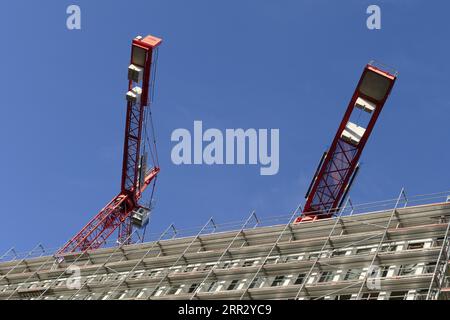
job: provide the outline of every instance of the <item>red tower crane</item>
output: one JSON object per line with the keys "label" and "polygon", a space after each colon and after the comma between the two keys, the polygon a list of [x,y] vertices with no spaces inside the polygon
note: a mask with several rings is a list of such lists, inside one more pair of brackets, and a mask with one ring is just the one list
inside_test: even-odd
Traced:
{"label": "red tower crane", "polygon": [[375,124],[397,78],[397,72],[390,73],[372,62],[365,67],[329,150],[323,154],[305,197],[306,201],[302,214],[296,219],[296,223],[331,217],[341,205],[349,190],[359,169],[358,161]]}
{"label": "red tower crane", "polygon": [[128,69],[128,91],[126,95],[127,103],[121,189],[120,193],[115,197],[83,228],[56,253],[56,257],[62,257],[66,253],[98,248],[103,245],[111,234],[118,229],[118,242],[123,243],[130,243],[133,226],[144,227],[148,221],[148,217],[151,209],[139,204],[142,194],[152,181],[155,182],[160,169],[156,161],[151,169],[147,171],[147,154],[142,147],[144,141],[145,121],[150,114],[149,110],[150,96],[154,84],[155,66],[157,55],[157,49],[163,40],[150,35],[143,38],[139,36],[132,40],[131,59]]}

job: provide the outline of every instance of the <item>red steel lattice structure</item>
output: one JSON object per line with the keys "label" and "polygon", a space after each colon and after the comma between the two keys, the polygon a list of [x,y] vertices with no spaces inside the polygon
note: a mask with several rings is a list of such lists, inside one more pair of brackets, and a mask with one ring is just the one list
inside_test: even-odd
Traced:
{"label": "red steel lattice structure", "polygon": [[[369,62],[364,70],[331,145],[328,151],[324,153],[306,195],[306,202],[302,214],[296,219],[296,223],[332,217],[344,199],[358,171],[358,162],[365,145],[369,137],[396,80],[397,76],[396,72],[392,74]],[[370,115],[366,129],[350,121],[358,108],[362,112],[366,112]]]}
{"label": "red steel lattice structure", "polygon": [[[136,37],[132,42],[131,58],[129,72],[128,93],[132,92],[132,96],[136,100],[128,99],[127,93],[127,105],[121,189],[120,193],[97,214],[85,227],[70,240],[56,253],[56,257],[61,257],[66,253],[98,248],[103,245],[111,234],[118,229],[118,241],[122,243],[130,241],[132,229],[131,214],[139,206],[138,202],[147,186],[155,179],[160,170],[157,165],[148,171],[141,172],[141,149],[144,119],[146,107],[149,107],[149,93],[150,89],[152,64],[156,48],[161,44],[162,40],[150,35],[144,38]],[[130,76],[130,67],[135,73]],[[139,86],[137,91],[132,90]]]}

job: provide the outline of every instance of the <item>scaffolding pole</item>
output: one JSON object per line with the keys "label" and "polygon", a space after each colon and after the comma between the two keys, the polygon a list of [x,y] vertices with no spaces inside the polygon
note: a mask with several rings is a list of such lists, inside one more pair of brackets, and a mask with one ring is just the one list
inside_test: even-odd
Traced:
{"label": "scaffolding pole", "polygon": [[171,269],[172,268],[177,265],[182,258],[185,259],[185,255],[190,248],[197,240],[197,239],[200,241],[200,245],[203,246],[201,242],[200,236],[203,231],[208,225],[212,224],[213,226],[213,230],[215,230],[216,226],[212,217],[208,220],[208,221],[201,229],[193,239],[184,250],[182,253],[172,265],[167,270],[165,274],[158,283],[150,294],[148,298],[152,297],[155,293],[156,294],[161,284],[167,279]]}
{"label": "scaffolding pole", "polygon": [[[52,288],[54,284],[58,282],[62,276],[66,274],[68,269],[75,265],[78,260],[85,256],[87,256],[89,260],[90,261],[91,261],[88,250],[87,252],[86,250],[85,252],[79,253],[77,257],[66,267],[65,267],[63,272],[49,284],[49,286],[38,296],[36,300],[38,300],[42,299],[47,292]],[[60,263],[59,260],[60,259],[56,258],[55,263],[59,264],[58,265],[59,267]]]}
{"label": "scaffolding pole", "polygon": [[378,245],[375,252],[374,251],[373,257],[365,275],[364,276],[362,283],[357,294],[357,295],[356,299],[360,299],[361,294],[368,278],[369,277],[369,273],[373,267],[375,261],[378,257],[379,252],[388,233],[389,228],[392,221],[392,220],[397,213],[397,209],[399,204],[402,197],[402,195],[405,199],[405,207],[407,204],[407,199],[404,188],[402,188],[400,193],[398,197],[394,208],[393,209],[382,236]]}
{"label": "scaffolding pole", "polygon": [[281,231],[279,236],[269,252],[266,256],[265,258],[251,280],[247,284],[239,300],[242,300],[246,294],[248,294],[250,298],[252,298],[251,297],[248,291],[250,286],[257,277],[259,273],[264,267],[268,259],[272,254],[273,250],[278,247],[279,242],[282,238],[284,234],[289,228],[292,222],[295,218],[297,214],[297,212],[299,212],[301,208],[301,204],[299,204],[295,210],[293,212],[289,220],[282,231]]}
{"label": "scaffolding pole", "polygon": [[18,267],[22,264],[25,263],[25,265],[28,269],[28,265],[26,261],[27,258],[32,256],[33,252],[40,248],[44,254],[45,252],[45,251],[41,243],[40,243],[34,247],[31,251],[29,251],[27,255],[16,264],[14,265],[12,269],[11,269],[5,274],[0,277],[0,280],[6,279],[9,284],[9,282],[8,275]]}
{"label": "scaffolding pole", "polygon": [[[44,266],[51,261],[55,259],[54,258],[53,256],[49,256],[32,274],[23,282],[26,283],[32,278],[36,275],[38,279],[41,280],[38,274],[39,270],[40,272]],[[7,300],[11,299],[19,290],[20,288],[19,284],[14,291],[10,294],[6,300]]]}
{"label": "scaffolding pole", "polygon": [[[349,249],[354,246],[360,243],[365,242],[374,238],[381,236],[385,232],[381,232],[374,235],[369,236],[360,240],[355,241],[340,247],[333,246],[332,250],[330,250],[330,254],[332,254],[338,250]],[[338,223],[340,223],[344,232],[345,225],[342,216],[345,210],[341,210],[339,216],[336,221],[324,245],[324,246],[332,239],[332,234]],[[363,221],[359,221],[348,217],[352,216],[350,215],[344,217],[349,222],[353,222],[378,228],[385,230],[385,226],[380,225],[372,223],[368,223]],[[329,267],[338,270],[341,268],[339,266],[335,266],[324,262],[320,262],[321,265]],[[306,286],[309,277],[312,272],[314,265],[310,270],[311,272],[306,276],[304,281],[302,284],[303,287]],[[354,286],[360,282],[358,280],[357,283],[351,284],[350,286],[334,291],[337,293],[343,290]],[[321,252],[316,260],[314,264],[319,260],[325,248],[322,248]],[[296,296],[297,300],[303,289],[301,286]],[[352,214],[354,210],[353,204],[351,204],[352,208]],[[353,274],[358,274],[354,272],[350,272]],[[349,197],[347,201],[351,201]],[[347,204],[344,206],[344,209]]]}
{"label": "scaffolding pole", "polygon": [[[126,256],[123,251],[123,246],[125,246],[132,237],[137,231],[137,229],[136,229],[131,233],[130,233],[124,241],[119,244],[108,257],[96,270],[92,275],[92,276],[96,276],[97,274],[102,268],[107,269],[106,265],[115,254],[116,253],[120,250],[121,250],[125,258]],[[88,284],[87,280],[82,283],[82,284],[78,290],[67,299],[70,300],[75,299],[76,295],[86,286],[88,285]],[[107,274],[109,273],[107,270]],[[119,260],[122,261],[122,260],[123,259]]]}
{"label": "scaffolding pole", "polygon": [[[117,286],[116,285],[112,291],[110,291],[110,296],[112,297],[114,292],[116,292],[120,286],[128,280],[129,276],[133,274],[136,269],[147,257],[155,247],[156,245],[160,245],[160,242],[171,229],[175,235],[172,238],[176,236],[176,230],[173,224],[171,224],[160,236],[158,240],[153,243],[152,245],[138,261],[122,280],[121,279]],[[161,247],[159,250],[160,250],[161,253]]]}
{"label": "scaffolding pole", "polygon": [[[331,253],[338,251],[349,249],[361,243],[364,243],[370,240],[371,252],[365,255],[363,268],[364,268],[362,273],[358,271],[358,275],[360,275],[360,279],[351,280],[347,283],[351,283],[348,287],[346,283],[339,283],[346,288],[334,289],[337,291],[327,292],[326,295],[321,295],[322,293],[314,294],[311,293],[311,299],[315,299],[321,294],[319,298],[346,290],[346,294],[352,292],[351,294],[355,295],[357,290],[349,290],[347,289],[356,286],[361,286],[361,281],[363,289],[364,287],[366,277],[372,277],[373,275],[370,269],[368,272],[363,272],[370,262],[372,268],[376,265],[376,259],[383,259],[382,253],[384,247],[392,243],[394,235],[397,231],[398,228],[401,233],[407,233],[408,225],[405,229],[405,224],[408,224],[408,220],[404,220],[403,218],[401,206],[403,203],[402,197],[404,196],[405,206],[411,206],[411,203],[422,202],[423,198],[417,200],[418,196],[407,197],[403,189],[403,191],[393,204],[389,203],[390,208],[394,207],[394,210],[384,209],[385,207],[384,203],[378,207],[383,207],[383,210],[378,212],[383,214],[383,220],[372,220],[358,219],[362,216],[357,217],[355,213],[355,216],[347,215],[350,202],[347,201],[345,205],[341,209],[340,217],[333,221],[323,222],[319,223],[319,227],[326,227],[326,231],[324,230],[325,236],[315,237],[314,250],[316,250],[320,248],[331,227],[333,227],[335,235],[328,237],[327,241],[330,243],[331,247],[326,247],[327,242],[324,243],[325,247],[322,247],[320,252],[318,261],[315,266],[316,270],[319,263],[321,271],[325,268],[333,270],[336,269],[343,269],[333,264],[333,259],[329,263],[327,258],[324,254],[324,252]],[[62,271],[64,264],[53,264],[53,267],[48,264],[49,260],[43,261],[47,258],[34,260],[29,258],[30,256],[36,257],[37,248],[32,250],[25,256],[26,253],[19,253],[18,257],[24,257],[25,255],[24,261],[15,261],[6,263],[3,269],[3,273],[7,274],[6,280],[4,280],[5,286],[4,292],[8,292],[3,296],[8,299],[17,295],[18,290],[23,299],[21,291],[20,290],[27,286],[28,282],[34,281],[36,274],[38,279],[39,293],[43,291],[46,288],[52,291],[51,295],[57,294],[51,289],[58,288],[61,280],[52,282],[53,274]],[[450,254],[448,251],[450,247],[448,236],[449,231],[448,230],[449,227],[448,214],[443,214],[432,218],[433,219],[439,219],[439,244],[435,245],[433,258],[426,260],[433,264],[438,259],[436,263],[432,268],[428,267],[427,271],[422,272],[427,273],[425,281],[427,283],[421,285],[420,289],[424,289],[423,297],[427,296],[427,299],[433,299],[440,298],[438,290],[443,288],[444,274],[448,255]],[[82,268],[86,265],[89,265],[100,259],[100,262],[88,270],[92,272],[97,269],[94,274],[95,275],[101,273],[103,276],[102,269],[96,268],[101,264],[100,268],[103,267],[108,268],[107,273],[112,274],[115,272],[119,273],[116,269],[115,264],[108,263],[112,268],[105,265],[114,257],[114,252],[121,249],[124,255],[119,257],[120,261],[132,259],[129,263],[131,268],[139,258],[147,249],[143,248],[138,250],[139,257],[129,257],[130,253],[126,249],[124,252],[124,247],[121,246],[117,248],[110,248],[114,250],[113,254],[108,250],[107,254],[102,254],[101,257],[97,257],[95,252],[90,252],[86,254],[70,257],[72,259],[77,259],[67,266],[69,267],[74,264],[76,264]],[[302,239],[303,238],[296,228],[289,224],[284,231],[285,233],[279,240],[277,245],[272,248],[272,252],[277,249],[280,254],[284,252],[283,244],[287,245],[292,241],[296,241],[295,237]],[[215,261],[216,264],[224,259],[225,259],[226,251],[223,251],[229,243],[232,237],[238,236],[234,242],[243,240],[242,246],[246,246],[247,240],[251,242],[252,239],[246,229],[245,233],[237,234],[235,229],[229,233],[227,240],[222,241],[220,249],[217,249],[216,255],[219,255],[225,252],[225,255],[218,260],[220,261]],[[158,241],[154,246],[159,246],[159,253],[156,247],[152,252],[152,259],[155,256],[164,256],[169,254],[171,261],[176,259],[177,255],[185,248],[186,243],[177,244],[177,254],[168,253],[166,252],[167,248],[165,245],[164,241]],[[343,231],[341,233],[346,230],[352,234],[354,233],[349,228],[353,227],[365,230],[370,230],[365,234],[361,234],[356,241],[352,238],[348,239],[340,245],[336,241],[339,237],[339,231]],[[202,281],[199,286],[194,289],[195,293],[199,293],[205,285],[206,281],[211,282],[211,278],[215,275],[217,270],[220,266],[213,265],[213,270],[205,280],[204,275],[197,276],[196,282]],[[211,250],[208,245],[208,238],[204,237],[205,234],[209,234],[209,230],[201,232],[201,239],[197,239],[202,247],[198,250]],[[127,267],[126,272],[121,272],[119,280],[108,278],[107,282],[112,283],[112,287],[125,276],[128,280],[133,276],[133,272],[129,272]],[[264,248],[264,252],[271,249],[274,240],[275,241],[280,234],[281,224],[271,235],[272,243],[267,244]],[[269,255],[264,261],[262,266],[255,275],[254,279],[263,276],[260,274],[268,269],[268,260],[270,257]],[[134,282],[127,282],[127,288],[125,288],[125,294],[121,296],[121,298],[125,296],[132,296],[134,291]],[[315,280],[311,287],[308,283],[308,278],[305,278],[306,283],[305,285],[308,291],[312,292],[313,288],[317,288],[321,285],[316,285]],[[51,269],[52,273],[49,280],[45,275],[41,275],[40,270],[48,267],[49,272]],[[301,268],[304,268],[303,272],[308,271],[312,264],[317,257],[310,256],[310,263]],[[250,299],[254,294],[250,287],[252,287],[252,282],[248,283],[247,284],[248,278],[246,282],[244,279],[244,289],[245,285],[249,286],[248,290]],[[151,281],[151,283],[158,282],[160,277],[167,271],[172,274],[172,270],[167,265],[168,271],[163,269],[158,278]],[[175,285],[172,285],[171,281],[173,281],[170,273],[167,276],[169,286],[162,289],[171,288],[175,288]],[[63,289],[66,293],[60,293],[72,298],[75,291],[68,291]],[[234,258],[234,252],[234,248],[240,248],[235,243],[233,248],[229,250],[230,257]],[[195,251],[191,250],[184,258],[186,264],[191,262],[189,253]],[[5,253],[1,256],[4,257],[10,255],[14,251],[12,247]],[[20,282],[16,287],[16,275],[26,280]],[[242,220],[232,226],[234,228],[242,228]],[[89,284],[91,283],[86,284],[82,282],[84,288],[89,287],[89,293],[93,287]],[[435,199],[434,194],[428,195],[426,200]],[[356,299],[360,298],[361,294],[367,292],[367,290],[360,291],[360,290]],[[14,283],[10,283],[11,278],[10,274],[14,274]],[[266,223],[263,219],[258,225],[258,228]],[[352,204],[352,210],[359,212],[356,208],[361,206],[354,206]],[[42,249],[41,257],[49,249]],[[372,259],[372,255],[376,254],[374,250],[378,250],[375,259]],[[150,263],[145,262],[144,264],[140,263],[146,268]],[[283,216],[283,224],[289,216]],[[5,279],[5,276],[0,274],[0,279]],[[118,295],[110,295],[110,300]],[[216,231],[221,229],[223,225],[218,226]],[[141,284],[137,284],[137,288],[142,288]],[[186,240],[186,242],[191,240],[193,235]],[[418,212],[414,211],[416,215],[420,213],[420,209]],[[237,297],[242,293],[240,292],[236,293]],[[85,291],[77,291],[75,294],[80,293]],[[216,278],[220,280],[220,276],[218,274]],[[266,253],[261,254],[263,259]],[[149,286],[145,288],[151,287],[154,290],[153,285]],[[14,267],[8,266],[14,263]],[[159,293],[160,288],[155,291]],[[188,298],[192,294],[188,293]],[[50,287],[47,287],[50,281]],[[435,240],[437,236],[433,236]],[[440,239],[444,239],[443,243]],[[389,224],[386,226],[386,221]],[[441,291],[441,295],[444,291],[444,290]],[[442,205],[449,205],[444,203]],[[373,222],[366,222],[368,221],[375,221]],[[250,277],[254,275],[253,272]],[[351,273],[352,269],[348,272]],[[13,291],[12,295],[9,294]],[[337,222],[338,224],[333,226]],[[365,228],[369,226],[371,228]],[[208,269],[209,272],[212,269]],[[67,269],[65,273],[67,275]],[[57,280],[61,278],[61,275]],[[201,297],[198,294],[197,297]],[[198,229],[194,232],[196,233]],[[430,283],[430,278],[432,278]],[[50,294],[47,293],[46,296]],[[445,194],[444,201],[446,196]]]}
{"label": "scaffolding pole", "polygon": [[[336,227],[340,222],[342,213],[343,213],[343,210],[340,210],[338,217],[334,220],[336,220],[332,228],[319,253],[311,267],[308,272],[308,273],[300,287],[295,297],[295,300],[298,300],[299,297],[304,288],[305,288],[308,281],[314,269],[321,257],[325,249],[329,243],[332,236]],[[319,267],[320,269],[320,265],[319,263]]]}
{"label": "scaffolding pole", "polygon": [[[429,288],[427,293],[426,300],[437,300],[439,297],[443,282],[444,282],[446,270],[448,265],[450,245],[448,236],[450,227],[450,221],[448,221],[446,230],[442,245],[436,264],[432,277]],[[433,288],[433,284],[436,282],[437,286],[432,294]],[[443,266],[439,267],[440,263]]]}
{"label": "scaffolding pole", "polygon": [[17,260],[18,257],[16,251],[15,253],[15,249],[16,248],[12,247],[10,249],[5,252],[1,257],[0,255],[0,260],[1,260],[6,257],[7,257],[10,252],[13,252],[15,257],[16,257]]}
{"label": "scaffolding pole", "polygon": [[190,296],[190,300],[194,299],[197,295],[197,294],[201,289],[204,284],[209,277],[211,275],[221,262],[225,255],[229,253],[229,251],[234,243],[239,237],[241,234],[243,237],[246,242],[244,230],[253,218],[256,220],[255,228],[259,223],[259,221],[255,213],[255,211],[253,211],[244,223],[241,228],[223,252],[222,254],[212,267],[199,285],[193,293],[191,297]]}

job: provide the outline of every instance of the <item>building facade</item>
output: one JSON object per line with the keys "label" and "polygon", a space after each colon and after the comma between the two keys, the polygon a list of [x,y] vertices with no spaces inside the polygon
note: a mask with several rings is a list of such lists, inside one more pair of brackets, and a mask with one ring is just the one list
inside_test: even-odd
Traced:
{"label": "building facade", "polygon": [[383,300],[449,299],[449,272],[448,268],[449,248],[450,202],[445,202],[399,208],[397,201],[397,208],[362,214],[341,214],[337,217],[294,225],[290,216],[288,223],[262,226],[255,215],[251,215],[244,224],[232,231],[205,232],[214,224],[210,222],[195,235],[174,238],[168,229],[157,240],[145,243],[101,249],[81,254],[68,254],[61,262],[50,256],[44,256],[0,262],[0,299],[220,299],[287,299],[310,300],[319,299],[342,300],[376,299]]}

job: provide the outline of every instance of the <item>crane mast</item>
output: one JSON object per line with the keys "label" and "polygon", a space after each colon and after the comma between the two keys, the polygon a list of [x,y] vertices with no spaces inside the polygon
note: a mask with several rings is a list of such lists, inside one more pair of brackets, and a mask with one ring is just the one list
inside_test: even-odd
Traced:
{"label": "crane mast", "polygon": [[118,230],[118,242],[123,243],[130,243],[133,226],[142,227],[147,223],[150,209],[139,205],[142,194],[150,183],[154,182],[160,170],[157,162],[151,169],[147,171],[147,155],[142,151],[143,135],[143,128],[145,121],[146,110],[150,103],[150,89],[153,84],[152,73],[156,50],[163,40],[150,35],[144,38],[139,36],[132,40],[131,57],[128,69],[128,91],[126,95],[127,104],[123,161],[120,193],[115,197],[84,227],[55,254],[58,258],[68,253],[99,248],[103,245],[111,234]]}
{"label": "crane mast", "polygon": [[302,214],[296,219],[295,223],[311,221],[318,219],[330,218],[342,204],[359,169],[358,161],[382,109],[389,95],[397,77],[397,72],[390,73],[384,70],[372,61],[365,67],[332,143],[328,151],[323,154],[305,197],[306,201]]}

